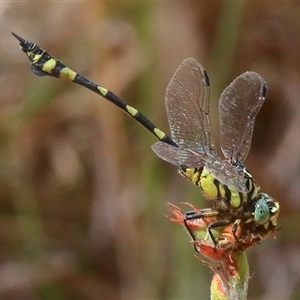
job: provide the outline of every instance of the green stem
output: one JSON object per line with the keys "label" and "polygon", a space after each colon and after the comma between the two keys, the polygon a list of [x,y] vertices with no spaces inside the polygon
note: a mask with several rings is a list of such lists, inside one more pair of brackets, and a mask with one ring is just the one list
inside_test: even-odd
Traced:
{"label": "green stem", "polygon": [[211,300],[245,300],[247,297],[248,286],[249,276],[249,267],[247,259],[245,252],[238,251],[233,254],[228,256],[226,260],[225,259],[217,263],[213,266],[214,274],[211,285]]}

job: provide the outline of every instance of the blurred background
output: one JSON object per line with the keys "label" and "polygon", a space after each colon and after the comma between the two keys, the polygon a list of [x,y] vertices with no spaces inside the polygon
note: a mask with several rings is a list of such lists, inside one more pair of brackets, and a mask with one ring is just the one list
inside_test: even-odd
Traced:
{"label": "blurred background", "polygon": [[38,77],[31,72],[29,59],[19,50],[18,42],[11,36],[10,30],[40,46],[65,64],[111,90],[141,111],[161,129],[169,133],[164,103],[165,87],[184,57],[194,57],[204,65],[210,76],[211,86],[211,116],[215,141],[218,147],[219,136],[217,104],[220,93],[235,77],[248,70],[256,71],[268,81],[269,95],[257,118],[251,150],[246,162],[248,168],[264,190],[281,202],[281,213],[279,221],[280,230],[276,239],[271,238],[247,251],[251,272],[249,299],[300,299],[300,203],[299,199],[300,187],[300,2],[245,1],[191,2],[187,1],[167,2],[28,2],[4,2],[0,3],[1,44],[0,53],[0,299],[108,299],[112,300],[143,299],[208,299],[211,271],[194,257],[194,250],[183,228],[167,219],[169,213],[167,203],[189,202],[200,208],[209,206],[199,189],[177,174],[177,169],[156,157],[149,146],[156,142],[154,137],[109,102],[82,87],[50,77]]}

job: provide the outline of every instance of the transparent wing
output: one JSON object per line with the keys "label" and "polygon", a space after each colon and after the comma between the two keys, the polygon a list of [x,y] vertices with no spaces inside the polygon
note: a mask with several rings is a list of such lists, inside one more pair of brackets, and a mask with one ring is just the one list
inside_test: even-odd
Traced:
{"label": "transparent wing", "polygon": [[223,160],[216,155],[206,154],[201,154],[190,149],[182,149],[160,141],[155,143],[152,147],[153,151],[161,158],[166,161],[172,164],[177,166],[196,167],[201,167],[205,166],[209,170],[213,176],[221,182],[221,183],[234,188],[240,192],[246,193],[249,191],[244,184],[244,180],[243,173],[239,172],[237,168],[232,165],[228,162]]}
{"label": "transparent wing", "polygon": [[181,63],[171,80],[167,88],[165,100],[167,113],[172,137],[178,144],[180,148],[192,149],[200,153],[209,153],[214,152],[214,146],[211,140],[211,134],[209,114],[209,78],[204,68],[193,58],[187,58]]}
{"label": "transparent wing", "polygon": [[238,161],[243,162],[247,156],[250,149],[255,118],[265,99],[267,92],[267,85],[263,78],[255,72],[245,72],[234,80],[222,93],[220,97],[219,104],[220,125],[221,131],[221,146],[224,156],[231,161]]}
{"label": "transparent wing", "polygon": [[230,162],[222,160],[222,159],[215,155],[210,155],[210,156],[206,158],[206,162],[205,166],[215,178],[223,184],[233,188],[240,192],[245,193],[250,192],[247,188],[244,183],[244,178],[243,173],[239,171],[236,167],[231,164]]}
{"label": "transparent wing", "polygon": [[206,155],[198,153],[198,152],[189,151],[189,149],[184,149],[173,146],[164,142],[158,141],[160,142],[157,142],[153,145],[151,147],[156,154],[158,156],[164,160],[172,164],[181,167],[179,166],[194,167],[200,167],[205,165],[206,159]]}

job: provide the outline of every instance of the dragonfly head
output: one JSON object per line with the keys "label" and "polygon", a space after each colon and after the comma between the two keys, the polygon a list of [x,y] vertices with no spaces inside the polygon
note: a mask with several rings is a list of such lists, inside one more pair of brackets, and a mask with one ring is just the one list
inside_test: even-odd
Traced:
{"label": "dragonfly head", "polygon": [[267,230],[270,224],[273,228],[277,226],[277,220],[279,213],[279,203],[267,194],[265,193],[259,193],[256,198],[256,200],[253,209],[254,222],[258,225],[263,225]]}

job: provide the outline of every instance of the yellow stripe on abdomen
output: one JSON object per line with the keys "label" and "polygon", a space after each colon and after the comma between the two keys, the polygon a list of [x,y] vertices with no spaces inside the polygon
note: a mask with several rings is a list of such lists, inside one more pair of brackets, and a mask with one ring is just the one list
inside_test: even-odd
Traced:
{"label": "yellow stripe on abdomen", "polygon": [[64,68],[60,70],[59,77],[67,80],[72,81],[74,80],[77,74],[76,72],[67,67],[64,67]]}
{"label": "yellow stripe on abdomen", "polygon": [[51,74],[51,72],[55,67],[57,63],[58,62],[54,59],[52,58],[50,59],[43,64],[42,69],[45,72]]}
{"label": "yellow stripe on abdomen", "polygon": [[153,132],[154,132],[157,137],[161,140],[164,138],[165,138],[166,134],[164,132],[157,128],[154,128]]}

